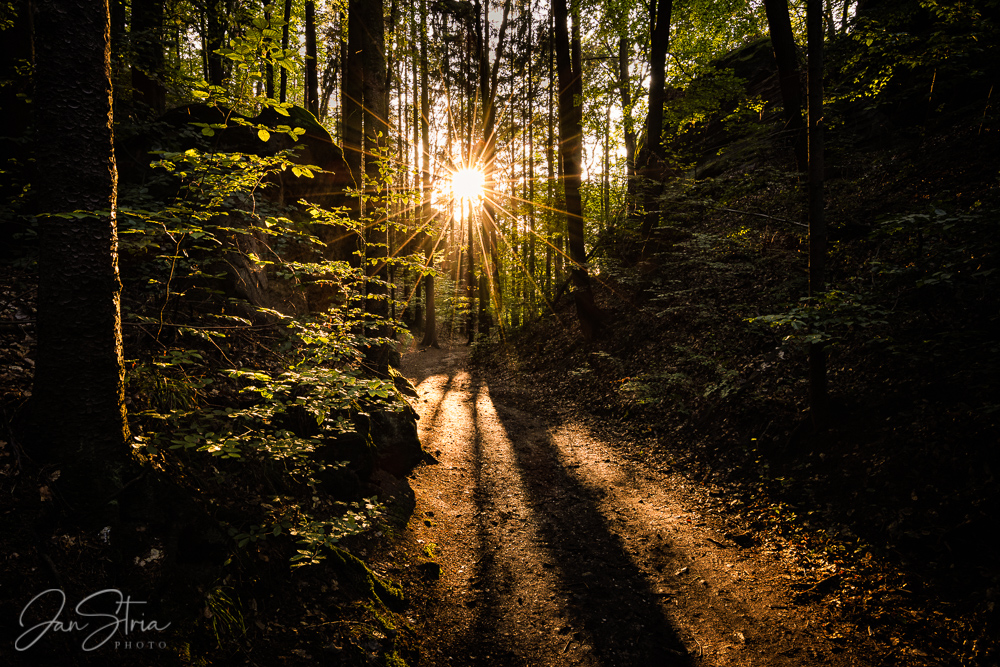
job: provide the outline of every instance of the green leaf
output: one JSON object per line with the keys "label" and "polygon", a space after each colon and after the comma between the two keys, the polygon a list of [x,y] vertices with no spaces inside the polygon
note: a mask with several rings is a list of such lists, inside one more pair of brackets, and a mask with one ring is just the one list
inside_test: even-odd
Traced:
{"label": "green leaf", "polygon": [[264,128],[259,129],[257,134],[261,141],[266,142],[270,139],[270,133]]}

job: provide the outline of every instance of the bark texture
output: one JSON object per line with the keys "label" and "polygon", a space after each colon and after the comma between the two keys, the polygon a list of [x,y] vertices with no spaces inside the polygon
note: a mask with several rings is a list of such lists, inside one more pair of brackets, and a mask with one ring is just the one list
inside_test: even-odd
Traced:
{"label": "bark texture", "polygon": [[[100,510],[119,488],[130,456],[125,406],[120,313],[121,285],[118,272],[115,210],[117,177],[112,142],[112,109],[109,50],[110,26],[108,0],[41,0],[36,6],[36,111],[38,175],[36,192],[39,209],[38,351],[32,410],[34,447],[39,457],[59,467],[61,475],[57,484],[72,507],[81,511]],[[94,212],[85,216],[65,218],[54,215],[80,210]]]}
{"label": "bark texture", "polygon": [[580,188],[582,169],[582,73],[579,37],[575,29],[572,45],[569,36],[566,0],[552,0],[555,22],[555,46],[558,76],[559,100],[560,152],[564,176],[569,254],[574,297],[582,332],[585,339],[590,340],[597,336],[600,324],[600,317],[594,299],[586,267],[586,257],[584,239],[584,223]]}

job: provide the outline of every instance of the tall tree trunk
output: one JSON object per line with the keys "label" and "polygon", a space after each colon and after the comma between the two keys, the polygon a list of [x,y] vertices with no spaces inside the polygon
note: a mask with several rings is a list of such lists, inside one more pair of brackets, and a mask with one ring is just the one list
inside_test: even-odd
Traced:
{"label": "tall tree trunk", "polygon": [[[430,116],[429,69],[427,57],[428,26],[426,0],[421,0],[420,8],[421,14],[420,73],[421,81],[420,110],[421,150],[422,163],[421,174],[421,221],[428,228],[432,221],[430,155],[430,143],[429,120]],[[434,273],[429,273],[425,278],[425,330],[422,345],[438,348],[436,320]],[[433,271],[434,251],[436,247],[429,234],[425,251],[427,267]],[[439,233],[439,238],[444,233],[442,229]]]}
{"label": "tall tree trunk", "polygon": [[[566,211],[564,162],[561,155],[561,137],[557,142],[554,126],[559,111],[554,100],[554,95],[559,86],[557,73],[556,58],[556,37],[555,14],[551,12],[550,86],[549,106],[549,138],[550,156],[554,159],[555,165],[554,175],[550,180],[554,188],[554,208],[558,211]],[[552,232],[553,256],[553,282],[560,282],[564,276],[566,224],[562,216],[555,216]],[[558,159],[555,158],[557,144],[560,149]]]}
{"label": "tall tree trunk", "polygon": [[475,338],[476,304],[475,254],[474,221],[471,211],[471,204],[468,212],[466,208],[467,200],[460,200],[461,219],[465,220],[464,228],[466,237],[465,252],[465,289],[468,307],[466,326],[467,343],[472,344]]}
{"label": "tall tree trunk", "polygon": [[574,288],[573,292],[582,333],[588,341],[598,336],[600,324],[600,316],[595,303],[585,264],[584,223],[580,190],[582,169],[582,73],[580,47],[578,32],[574,29],[572,45],[570,44],[566,0],[553,0],[552,4],[555,17],[557,63],[559,87],[560,153],[563,165],[571,273]]}
{"label": "tall tree trunk", "polygon": [[806,130],[802,117],[802,95],[798,55],[790,20],[787,0],[764,0],[771,40],[777,66],[785,120],[785,130],[793,140],[797,168],[801,173],[806,170],[808,160],[807,151]]}
{"label": "tall tree trunk", "polygon": [[[355,187],[361,189],[363,182],[363,111],[362,107],[363,87],[363,64],[361,55],[363,32],[359,7],[365,0],[351,0],[347,14],[348,28],[346,45],[342,43],[342,91],[341,95],[342,143],[344,158],[347,164]],[[361,209],[360,200],[351,199],[355,218],[360,217]]]}
{"label": "tall tree trunk", "polygon": [[545,288],[548,299],[553,297],[553,269],[555,250],[554,245],[559,237],[555,228],[558,223],[552,220],[559,220],[553,216],[551,210],[559,208],[557,193],[556,141],[554,126],[555,107],[554,92],[556,88],[555,67],[555,30],[552,24],[552,13],[550,9],[548,50],[549,60],[548,75],[549,83],[548,87],[547,130],[546,156],[548,177],[547,182],[547,204],[550,209],[549,219],[550,223],[547,230],[547,236],[545,268]]}
{"label": "tall tree trunk", "polygon": [[[489,24],[488,7],[482,8],[477,0],[476,4],[479,20],[478,56],[479,68],[479,92],[482,110],[483,147],[479,158],[484,174],[484,189],[488,194],[493,191],[495,183],[496,132],[496,112],[495,105],[499,67],[502,59],[511,4],[511,0],[506,0],[499,30],[496,57],[491,70],[489,60]],[[490,297],[492,293],[497,315],[500,316],[503,307],[497,246],[497,212],[492,199],[488,195],[483,202],[483,214],[480,234],[483,246],[483,266],[481,272],[480,304],[479,317],[480,333],[488,335],[492,324],[489,312]]]}
{"label": "tall tree trunk", "polygon": [[[267,98],[273,100],[275,96],[274,73],[272,61],[268,60],[265,64],[265,90]],[[272,0],[262,0],[263,10],[263,15],[269,29],[271,28],[272,13],[271,12]]]}
{"label": "tall tree trunk", "polygon": [[227,31],[229,6],[225,0],[215,0],[207,3],[205,13],[207,31],[206,36],[206,57],[208,65],[208,82],[213,85],[223,86],[226,78],[226,65],[227,59],[216,52],[225,46],[225,40]]}
{"label": "tall tree trunk", "polygon": [[534,98],[536,91],[534,80],[532,50],[533,28],[529,14],[529,24],[527,32],[528,73],[527,86],[527,117],[525,125],[527,130],[528,146],[527,168],[528,172],[528,208],[529,220],[528,263],[527,267],[529,278],[527,303],[531,317],[535,317],[536,281],[537,277],[536,266],[536,219],[535,196],[535,177],[534,168],[535,158],[534,135]]}
{"label": "tall tree trunk", "polygon": [[164,7],[163,0],[132,0],[132,15],[130,34],[133,51],[131,73],[131,81],[135,101],[145,105],[156,115],[162,114],[166,107],[166,89],[161,80],[164,68],[163,33]]}
{"label": "tall tree trunk", "polygon": [[[352,3],[351,10],[360,12],[362,75],[363,79],[362,92],[364,152],[367,157],[364,161],[365,188],[371,198],[371,211],[366,213],[368,220],[366,257],[375,260],[370,275],[374,280],[369,283],[366,313],[385,322],[389,316],[387,259],[388,259],[389,227],[386,185],[380,175],[381,163],[388,133],[388,99],[385,86],[386,70],[383,4],[382,0],[364,0]],[[386,342],[369,349],[368,360],[380,374],[388,374],[390,346]],[[386,322],[376,327],[375,332],[378,337],[389,338],[393,331]]]}
{"label": "tall tree trunk", "polygon": [[[808,79],[808,127],[809,149],[808,188],[809,233],[809,297],[816,297],[825,290],[825,276],[827,233],[824,212],[824,144],[822,120],[823,114],[824,27],[822,0],[807,0]],[[825,347],[822,343],[810,344],[809,356],[810,366],[810,410],[813,423],[818,430],[826,430],[829,421]]]}
{"label": "tall tree trunk", "polygon": [[[646,128],[646,145],[641,152],[638,161],[648,178],[653,179],[659,178],[656,167],[663,162],[662,137],[665,95],[666,57],[668,49],[673,0],[650,0],[649,10],[650,26],[650,83],[648,97],[648,110]],[[651,184],[647,182],[643,202],[646,211],[641,229],[642,239],[648,238],[660,217],[660,213],[653,211],[657,207]]]}
{"label": "tall tree trunk", "polygon": [[305,46],[306,50],[305,73],[305,108],[318,118],[320,117],[317,51],[315,16],[315,0],[305,0]]}
{"label": "tall tree trunk", "polygon": [[[285,0],[284,7],[284,24],[282,30],[282,38],[281,47],[286,53],[289,48],[290,42],[290,27],[292,8],[292,0]],[[280,68],[280,79],[279,102],[284,103],[287,101],[287,78],[288,74],[286,68]]]}
{"label": "tall tree trunk", "polygon": [[[38,0],[36,19],[35,103],[37,134],[38,174],[34,192],[42,212],[39,216],[38,348],[32,406],[34,447],[40,458],[53,464],[61,471],[58,487],[74,510],[97,513],[96,521],[114,521],[115,510],[106,503],[122,486],[122,476],[131,459],[125,406],[115,208],[117,179],[112,140],[112,106],[109,49],[109,9],[107,0]],[[55,217],[78,210],[92,212],[86,217]]]}
{"label": "tall tree trunk", "polygon": [[619,38],[618,61],[618,81],[622,107],[622,119],[624,139],[626,154],[626,173],[628,188],[632,201],[628,203],[630,215],[634,209],[635,182],[636,172],[636,134],[631,112],[633,103],[631,95],[630,82],[630,62],[629,57],[631,41],[629,37],[623,35]]}

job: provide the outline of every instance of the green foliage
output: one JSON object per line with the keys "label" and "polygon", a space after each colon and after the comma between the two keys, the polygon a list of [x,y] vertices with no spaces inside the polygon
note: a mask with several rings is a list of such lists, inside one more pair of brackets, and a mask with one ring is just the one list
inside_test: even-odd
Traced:
{"label": "green foliage", "polygon": [[[343,537],[367,530],[383,509],[373,497],[354,503],[333,502],[348,466],[337,444],[345,439],[362,443],[354,456],[373,457],[371,437],[355,433],[357,421],[373,410],[402,410],[404,403],[391,379],[374,378],[364,367],[364,350],[391,343],[395,322],[372,316],[364,306],[367,297],[386,283],[366,276],[367,256],[380,250],[367,246],[358,264],[334,257],[322,238],[361,234],[363,226],[384,217],[392,198],[366,199],[368,219],[350,219],[343,210],[328,210],[303,202],[296,206],[281,205],[269,194],[284,171],[297,178],[312,178],[321,168],[296,162],[291,149],[271,155],[186,148],[157,151],[146,180],[121,190],[119,215],[126,313],[152,348],[141,351],[127,374],[136,447],[150,462],[197,480],[202,494],[237,480],[244,494],[260,494],[259,508],[227,527],[238,553],[256,549],[263,540],[293,540],[292,567],[320,562]],[[302,295],[307,288],[325,288],[335,304],[322,312],[309,312]],[[290,125],[277,127],[295,140],[305,132],[294,112],[274,104]],[[194,123],[201,135],[209,139],[231,123]],[[221,88],[208,87],[197,97],[234,103]],[[240,47],[227,54],[251,81],[254,73],[242,66]],[[252,126],[258,139],[267,141],[265,128]],[[256,344],[264,354],[249,353]],[[373,189],[386,189],[382,180]]]}
{"label": "green foliage", "polygon": [[983,80],[1000,55],[997,50],[998,26],[982,12],[984,3],[972,2],[950,3],[933,0],[922,0],[918,3],[900,3],[894,8],[871,12],[850,33],[850,46],[835,47],[835,52],[843,53],[840,77],[842,82],[831,90],[833,101],[865,102],[869,109],[899,101],[901,94],[921,97],[928,102],[927,111],[949,102],[950,91],[957,91],[956,84],[968,89],[974,81]]}
{"label": "green foliage", "polygon": [[205,606],[203,615],[207,618],[217,642],[220,647],[227,641],[238,636],[245,635],[247,629],[244,615],[242,611],[240,602],[234,590],[227,586],[218,585],[209,590],[205,597]]}
{"label": "green foliage", "polygon": [[707,66],[700,68],[680,97],[667,106],[664,111],[665,127],[669,135],[676,135],[706,122],[728,105],[736,109],[725,117],[723,122],[735,120],[749,112],[760,112],[760,102],[746,99],[745,80],[735,74],[732,69]]}
{"label": "green foliage", "polygon": [[874,274],[897,284],[904,282],[918,288],[940,285],[959,289],[962,285],[973,290],[986,288],[986,281],[994,278],[998,268],[1000,236],[996,228],[995,213],[983,211],[964,213],[951,213],[936,207],[927,212],[911,214],[883,221],[873,232],[873,240],[886,244],[889,255],[872,260],[869,264]]}
{"label": "green foliage", "polygon": [[868,329],[886,324],[889,313],[886,309],[865,301],[865,297],[840,290],[830,290],[813,297],[802,297],[797,305],[782,313],[751,318],[749,322],[756,322],[776,327],[786,327],[791,330],[785,337],[786,341],[796,341],[806,343],[835,343],[843,341],[848,335],[862,329]]}

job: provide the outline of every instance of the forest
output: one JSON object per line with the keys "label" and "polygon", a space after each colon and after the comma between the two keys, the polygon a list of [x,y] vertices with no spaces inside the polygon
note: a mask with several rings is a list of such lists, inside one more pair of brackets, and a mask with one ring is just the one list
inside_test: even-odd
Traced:
{"label": "forest", "polygon": [[991,98],[1000,76],[1000,0],[2,0],[0,11],[0,659],[11,665],[998,665],[1000,562],[995,544],[1000,488],[1000,113]]}

